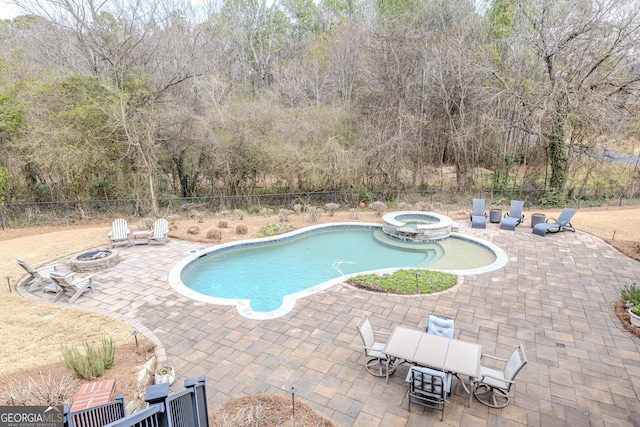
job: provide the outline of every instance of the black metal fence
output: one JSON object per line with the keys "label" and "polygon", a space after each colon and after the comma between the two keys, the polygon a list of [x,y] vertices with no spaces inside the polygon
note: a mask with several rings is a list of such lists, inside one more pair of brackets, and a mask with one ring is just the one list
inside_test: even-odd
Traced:
{"label": "black metal fence", "polygon": [[120,393],[116,397],[114,401],[108,403],[74,412],[70,412],[70,405],[65,406],[64,411],[64,423],[65,427],[100,427],[125,417],[124,393]]}
{"label": "black metal fence", "polygon": [[485,198],[488,206],[507,206],[512,199],[525,200],[525,209],[531,209],[535,207],[566,206],[575,208],[608,205],[622,206],[640,203],[640,184],[620,186],[596,187],[539,190],[531,188],[522,188],[502,190],[474,190],[466,191],[437,189],[421,190],[349,190],[247,195],[237,196],[218,196],[160,199],[136,199],[30,202],[5,203],[0,205],[0,228],[11,228],[59,224],[64,223],[69,225],[78,221],[108,219],[125,216],[130,221],[147,217],[154,217],[154,204],[159,216],[165,217],[190,218],[197,212],[203,214],[214,214],[226,211],[241,210],[247,213],[277,213],[280,208],[292,209],[296,206],[323,206],[328,203],[337,203],[343,208],[354,208],[363,203],[367,205],[372,202],[381,201],[391,206],[403,204],[416,206],[420,209],[441,212],[469,209],[472,198]]}
{"label": "black metal fence", "polygon": [[115,401],[102,405],[75,412],[70,412],[69,407],[65,406],[65,414],[64,421],[65,427],[159,427],[209,427],[205,383],[205,376],[185,380],[185,390],[169,395],[169,383],[164,383],[147,387],[145,400],[150,406],[125,417],[124,395],[118,395]]}

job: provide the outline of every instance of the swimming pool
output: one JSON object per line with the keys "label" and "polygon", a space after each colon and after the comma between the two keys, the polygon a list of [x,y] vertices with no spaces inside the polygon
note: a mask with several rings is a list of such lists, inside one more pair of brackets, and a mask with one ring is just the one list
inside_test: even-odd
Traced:
{"label": "swimming pool", "polygon": [[176,265],[169,274],[169,280],[172,287],[183,294],[197,300],[217,304],[235,304],[241,314],[247,317],[261,319],[281,316],[292,309],[297,299],[318,292],[343,281],[353,275],[371,271],[390,272],[400,268],[422,268],[448,264],[446,252],[471,251],[477,255],[461,257],[471,263],[454,270],[468,273],[501,267],[507,258],[500,249],[489,243],[475,239],[453,237],[437,243],[406,243],[385,237],[379,224],[343,223],[314,226],[266,239],[256,239],[220,245],[189,256]]}

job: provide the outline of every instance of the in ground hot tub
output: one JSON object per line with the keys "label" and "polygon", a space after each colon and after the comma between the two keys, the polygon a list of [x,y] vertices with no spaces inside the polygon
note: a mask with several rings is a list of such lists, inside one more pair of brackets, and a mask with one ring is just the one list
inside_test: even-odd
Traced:
{"label": "in ground hot tub", "polygon": [[400,211],[389,213],[383,216],[383,231],[390,237],[411,242],[425,242],[441,240],[450,236],[452,230],[453,220],[447,216],[431,212],[413,211]]}

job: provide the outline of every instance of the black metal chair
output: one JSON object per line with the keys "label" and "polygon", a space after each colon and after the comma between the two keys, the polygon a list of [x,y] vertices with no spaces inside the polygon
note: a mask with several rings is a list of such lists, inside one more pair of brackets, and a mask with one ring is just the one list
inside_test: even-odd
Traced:
{"label": "black metal chair", "polygon": [[443,421],[444,415],[444,408],[447,395],[450,391],[451,383],[451,375],[442,371],[416,366],[412,366],[408,373],[407,380],[411,383],[407,393],[408,401],[408,409],[410,413],[412,403],[441,411],[441,421]]}

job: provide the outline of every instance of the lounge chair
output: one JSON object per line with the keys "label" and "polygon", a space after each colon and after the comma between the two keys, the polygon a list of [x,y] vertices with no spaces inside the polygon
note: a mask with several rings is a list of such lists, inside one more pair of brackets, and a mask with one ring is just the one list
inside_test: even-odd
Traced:
{"label": "lounge chair", "polygon": [[510,207],[510,212],[506,213],[504,217],[500,223],[500,228],[507,230],[515,230],[515,227],[521,223],[524,218],[524,216],[522,212],[524,207],[524,201],[512,200]]}
{"label": "lounge chair", "polygon": [[472,202],[472,210],[470,213],[470,219],[472,224],[472,228],[478,228],[482,229],[486,228],[487,216],[485,209],[485,199],[476,199],[474,198]]}
{"label": "lounge chair", "polygon": [[561,213],[558,217],[558,219],[550,218],[544,223],[539,223],[534,226],[532,231],[533,233],[544,237],[546,233],[556,233],[562,231],[571,231],[575,232],[575,230],[570,223],[570,221],[576,212],[575,209],[568,208],[564,208]]}
{"label": "lounge chair", "polygon": [[157,243],[162,244],[166,243],[167,239],[168,231],[168,224],[167,219],[161,218],[155,221],[153,231],[149,238],[149,243]]}
{"label": "lounge chair", "polygon": [[117,244],[123,243],[129,245],[130,245],[130,231],[126,220],[122,218],[118,218],[112,222],[112,231],[108,235],[111,242],[111,246],[113,247]]}
{"label": "lounge chair", "polygon": [[51,274],[51,278],[60,289],[60,290],[53,300],[54,302],[56,301],[66,294],[70,295],[69,303],[73,303],[84,293],[89,290],[93,291],[92,275],[82,278],[75,278],[75,273],[65,274],[53,272]]}
{"label": "lounge chair", "polygon": [[[362,339],[366,362],[365,366],[368,372],[375,376],[382,377],[387,376],[387,360],[388,356],[382,351],[385,347],[385,343],[375,342],[376,334],[385,335],[390,335],[387,333],[373,330],[372,326],[367,315],[363,315],[357,326],[358,331]],[[395,369],[395,367],[390,359],[389,368],[389,375],[391,375]]]}
{"label": "lounge chair", "polygon": [[16,259],[17,263],[31,276],[28,280],[29,286],[27,290],[31,292],[41,289],[46,292],[56,292],[51,282],[50,275],[56,268],[58,264],[46,265],[48,261],[42,261],[32,265],[19,259]]}

